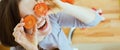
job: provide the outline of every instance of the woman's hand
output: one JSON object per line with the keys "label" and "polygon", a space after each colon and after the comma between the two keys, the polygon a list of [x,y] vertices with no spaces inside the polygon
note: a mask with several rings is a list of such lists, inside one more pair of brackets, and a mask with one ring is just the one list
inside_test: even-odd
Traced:
{"label": "woman's hand", "polygon": [[44,0],[44,1],[48,6],[50,9],[56,8],[60,8],[59,4],[58,3],[62,1],[58,0]]}
{"label": "woman's hand", "polygon": [[24,30],[24,25],[26,25],[22,22],[20,23],[18,23],[14,29],[13,36],[15,37],[15,41],[18,43],[27,50],[38,50],[37,46],[39,41],[38,38],[37,33],[38,35],[37,26],[34,26],[33,31],[32,29],[32,34],[26,33]]}
{"label": "woman's hand", "polygon": [[49,10],[48,14],[52,14],[60,12],[62,10],[62,6],[61,6],[63,2],[60,0],[44,0],[44,2],[48,5],[49,9]]}

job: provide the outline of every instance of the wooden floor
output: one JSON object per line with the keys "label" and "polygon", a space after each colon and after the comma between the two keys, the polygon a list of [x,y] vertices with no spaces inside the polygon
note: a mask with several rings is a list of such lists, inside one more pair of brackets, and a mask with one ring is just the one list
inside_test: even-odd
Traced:
{"label": "wooden floor", "polygon": [[[99,24],[99,25],[95,27],[89,28],[85,30],[79,29],[81,28],[76,28],[73,35],[73,39],[72,40],[73,44],[82,43],[111,43],[115,42],[113,43],[120,42],[120,19],[116,19],[118,20],[107,20]],[[65,31],[67,34],[69,31],[69,28],[65,28],[63,29],[68,29],[68,31]]]}
{"label": "wooden floor", "polygon": [[[80,28],[76,28],[76,29],[73,36],[73,43],[82,43],[80,42],[85,43],[102,43],[100,42],[104,43],[108,42],[106,43],[111,42],[120,42],[120,19],[115,18],[117,19],[113,19],[111,20],[107,19],[99,24],[100,25],[94,26],[96,27],[89,28],[86,30],[81,30]],[[109,15],[113,15],[115,14],[111,14]],[[117,13],[116,15],[118,15]]]}
{"label": "wooden floor", "polygon": [[[107,18],[106,19],[106,20],[102,22],[98,25],[94,27],[86,29],[87,30],[83,30],[79,28],[76,28],[73,35],[72,42],[73,47],[75,47],[79,49],[80,50],[120,50],[119,46],[120,48],[120,2],[119,4],[120,0],[91,0],[93,1],[89,0],[74,0],[76,1],[75,4],[79,6],[82,6],[92,8],[90,7],[101,8],[103,11],[103,17]],[[67,36],[68,36],[68,35],[70,28],[63,28],[63,29]],[[111,3],[113,4],[110,4]]]}
{"label": "wooden floor", "polygon": [[81,43],[83,44],[77,44],[73,46],[79,50],[120,50],[120,43],[91,43],[93,44],[89,43],[90,44],[86,43]]}
{"label": "wooden floor", "polygon": [[[120,0],[91,0],[93,1],[89,0],[75,0],[75,5],[87,7],[92,8],[90,7],[101,8],[103,11],[103,17],[107,18],[106,19],[106,20],[102,22],[98,25],[94,27],[90,28],[89,28],[86,30],[81,30],[80,28],[76,28],[76,29],[74,33],[72,42],[75,44],[80,43],[101,43],[116,42],[120,42],[120,3],[119,2]],[[66,34],[67,35],[68,35],[69,29],[71,28],[63,28],[63,29]],[[111,3],[113,4],[110,4]]]}

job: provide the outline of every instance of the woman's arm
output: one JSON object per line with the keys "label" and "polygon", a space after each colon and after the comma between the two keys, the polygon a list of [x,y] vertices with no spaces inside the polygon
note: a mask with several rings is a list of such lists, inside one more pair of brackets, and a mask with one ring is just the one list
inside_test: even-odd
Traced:
{"label": "woman's arm", "polygon": [[[63,12],[67,14],[69,14],[73,16],[79,20],[85,23],[86,24],[87,24],[93,21],[94,19],[95,21],[96,16],[96,12],[94,10],[82,7],[74,5],[67,3],[62,2],[62,1],[57,0],[53,1],[55,2],[63,9],[62,13]],[[102,17],[101,16],[101,18],[102,18]]]}

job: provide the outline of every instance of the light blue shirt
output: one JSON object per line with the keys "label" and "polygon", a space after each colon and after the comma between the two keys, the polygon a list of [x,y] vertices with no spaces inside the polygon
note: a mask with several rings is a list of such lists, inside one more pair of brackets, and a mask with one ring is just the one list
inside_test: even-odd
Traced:
{"label": "light blue shirt", "polygon": [[[51,34],[50,34],[44,38],[44,40],[39,43],[39,47],[40,45],[43,49],[48,50],[52,48],[58,47],[60,50],[73,50],[66,36],[62,30],[62,27],[78,27],[82,28],[85,27],[89,27],[96,26],[98,23],[99,25],[99,23],[102,19],[100,15],[98,14],[96,14],[96,19],[93,21],[87,24],[84,23],[72,16],[67,14],[61,13],[57,13],[59,14],[53,14],[49,15],[51,24],[52,24],[52,30]],[[10,49],[13,50],[22,50],[22,48],[18,46],[15,47]]]}

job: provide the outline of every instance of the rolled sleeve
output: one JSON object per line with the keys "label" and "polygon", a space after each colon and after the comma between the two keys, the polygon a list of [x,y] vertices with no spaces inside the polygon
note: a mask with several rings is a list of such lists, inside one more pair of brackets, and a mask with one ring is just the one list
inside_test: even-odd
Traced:
{"label": "rolled sleeve", "polygon": [[95,20],[94,20],[91,22],[85,25],[88,27],[90,27],[98,25],[102,20],[102,16],[100,16],[100,15],[96,13],[96,17]]}

